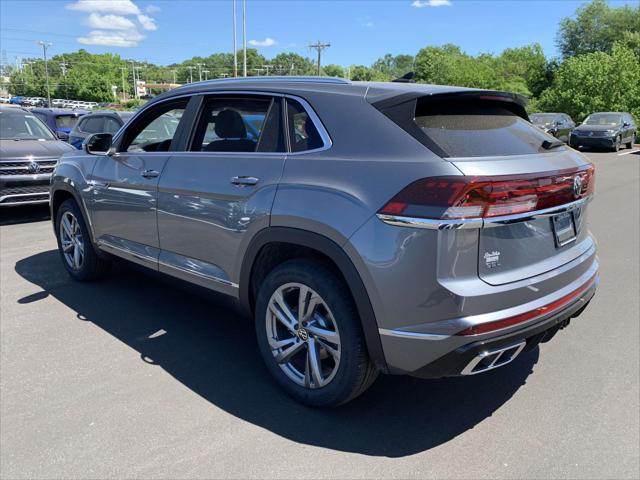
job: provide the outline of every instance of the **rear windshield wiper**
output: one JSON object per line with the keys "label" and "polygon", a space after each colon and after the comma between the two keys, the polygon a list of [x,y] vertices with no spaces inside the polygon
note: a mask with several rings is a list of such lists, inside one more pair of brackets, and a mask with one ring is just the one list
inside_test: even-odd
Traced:
{"label": "rear windshield wiper", "polygon": [[559,140],[554,141],[544,140],[541,145],[541,147],[547,150],[548,150],[566,145],[565,144],[565,143]]}

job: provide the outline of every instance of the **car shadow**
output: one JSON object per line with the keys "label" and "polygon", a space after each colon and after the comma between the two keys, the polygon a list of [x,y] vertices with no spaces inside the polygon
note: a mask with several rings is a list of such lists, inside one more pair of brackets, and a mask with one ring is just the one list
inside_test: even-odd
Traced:
{"label": "car shadow", "polygon": [[29,205],[31,206],[7,207],[3,207],[0,211],[0,226],[11,225],[35,222],[50,220],[50,214],[48,205]]}
{"label": "car shadow", "polygon": [[241,419],[297,442],[336,450],[374,456],[399,457],[415,454],[445,443],[480,423],[508,401],[526,381],[538,359],[538,349],[523,355],[518,361],[489,373],[473,377],[424,380],[403,376],[381,376],[365,394],[346,405],[333,409],[314,409],[298,404],[283,393],[272,381],[259,355],[251,322],[240,314],[232,301],[222,296],[193,289],[185,284],[118,263],[111,274],[101,282],[79,283],[71,280],[62,266],[57,251],[51,250],[20,260],[15,267],[18,274],[43,290],[18,300],[22,304],[40,301],[50,295],[76,312],[78,321],[89,321],[139,352],[142,361],[162,368],[177,380],[214,405]]}

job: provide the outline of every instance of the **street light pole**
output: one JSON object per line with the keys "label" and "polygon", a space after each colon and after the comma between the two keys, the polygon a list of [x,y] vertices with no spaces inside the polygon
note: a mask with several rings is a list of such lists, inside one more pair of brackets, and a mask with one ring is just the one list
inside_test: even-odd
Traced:
{"label": "street light pole", "polygon": [[47,107],[51,108],[51,98],[50,93],[49,76],[48,72],[47,53],[47,48],[53,45],[51,42],[40,41],[37,43],[43,47],[43,54],[45,66],[46,87],[47,89]]}
{"label": "street light pole", "polygon": [[233,77],[237,77],[238,73],[237,56],[237,49],[236,40],[237,36],[236,31],[236,0],[233,0],[233,48],[234,60]]}
{"label": "street light pole", "polygon": [[246,44],[247,46],[246,39],[246,0],[243,0],[243,76],[247,78],[247,49]]}
{"label": "street light pole", "polygon": [[124,101],[126,100],[126,96],[125,77],[125,71],[129,69],[126,66],[122,66],[120,67],[122,79],[122,100]]}

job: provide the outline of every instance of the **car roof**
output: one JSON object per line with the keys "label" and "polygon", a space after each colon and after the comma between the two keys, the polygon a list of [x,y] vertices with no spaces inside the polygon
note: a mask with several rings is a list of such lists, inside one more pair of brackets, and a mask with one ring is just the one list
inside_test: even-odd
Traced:
{"label": "car roof", "polygon": [[[302,77],[289,76],[285,77],[245,77],[204,81],[187,84],[161,94],[148,103],[153,104],[159,101],[187,94],[204,93],[228,90],[261,91],[277,93],[301,94],[316,92],[335,93],[365,97],[373,103],[401,95],[416,98],[420,96],[451,93],[468,92],[496,92],[494,91],[451,86],[398,82],[361,82],[332,77]],[[526,104],[526,97],[506,92],[498,92],[510,95],[522,105]]]}
{"label": "car roof", "polygon": [[134,113],[132,112],[123,111],[123,112],[111,110],[95,110],[88,113],[87,116],[103,115],[104,116],[117,116],[121,118],[122,118],[123,114],[127,114],[132,113],[130,114]]}
{"label": "car roof", "polygon": [[50,108],[35,108],[30,110],[33,112],[40,113],[50,113],[54,115],[75,115],[73,114],[83,115],[88,113],[88,111],[80,109],[72,109]]}

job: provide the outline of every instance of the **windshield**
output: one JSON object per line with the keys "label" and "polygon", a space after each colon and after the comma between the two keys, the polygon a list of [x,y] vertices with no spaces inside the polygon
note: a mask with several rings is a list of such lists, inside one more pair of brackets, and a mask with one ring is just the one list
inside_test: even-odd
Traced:
{"label": "windshield", "polygon": [[79,117],[72,115],[60,115],[56,117],[56,128],[63,128],[72,129],[78,121]]}
{"label": "windshield", "polygon": [[549,114],[539,113],[537,114],[532,114],[530,117],[531,123],[538,124],[547,124],[552,123],[555,119],[556,118],[555,114]]}
{"label": "windshield", "polygon": [[615,114],[593,114],[588,117],[583,124],[592,125],[617,125],[622,123],[622,119],[621,115]]}
{"label": "windshield", "polygon": [[0,112],[0,139],[7,139],[30,140],[53,140],[54,138],[49,129],[37,118],[33,115],[22,115],[20,114]]}

